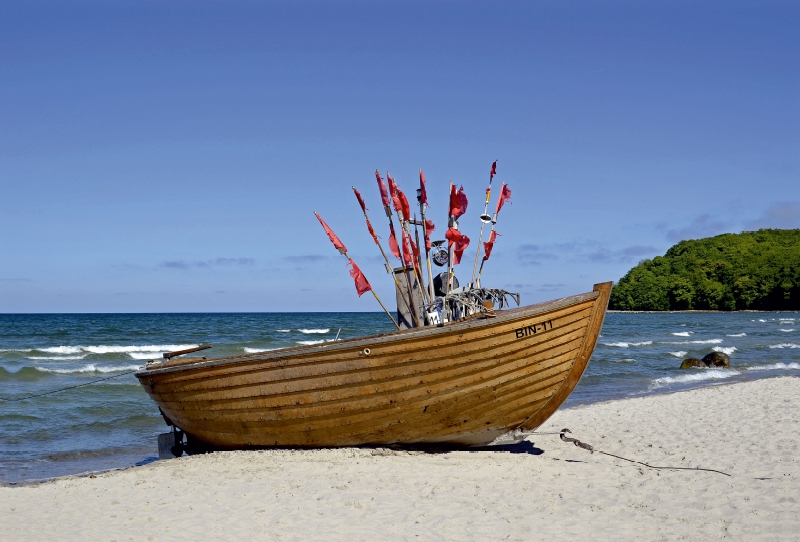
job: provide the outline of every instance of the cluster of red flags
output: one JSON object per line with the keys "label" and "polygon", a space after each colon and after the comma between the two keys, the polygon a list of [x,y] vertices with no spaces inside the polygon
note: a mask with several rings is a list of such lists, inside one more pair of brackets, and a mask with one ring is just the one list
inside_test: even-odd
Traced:
{"label": "cluster of red flags", "polygon": [[[391,206],[405,223],[411,220],[410,206],[407,197],[399,188],[394,180],[387,174],[388,187],[376,169],[375,173],[383,205],[389,217],[391,217]],[[419,249],[401,223],[402,256],[392,221],[390,219],[390,229],[389,246],[392,254],[407,266],[412,265],[419,270]],[[349,272],[354,281],[358,296],[373,289],[360,269],[348,254],[346,247],[316,211],[316,216],[336,249],[348,258],[348,265],[352,267]],[[455,228],[450,227],[445,234],[449,247],[453,247],[453,265],[459,264],[464,251],[470,243],[470,239]],[[449,215],[457,219],[467,211],[468,201],[462,185],[457,191],[455,185],[451,185],[449,208]],[[495,218],[503,206],[511,197],[511,190],[503,182],[498,199],[495,212]],[[379,244],[379,239],[366,215],[367,208],[361,194],[353,188],[359,203],[364,212],[368,229],[376,244]],[[489,260],[498,233],[492,229],[489,239],[484,244],[484,260]],[[428,203],[425,175],[420,168],[420,182],[419,201],[424,204]],[[430,234],[436,229],[432,220],[425,220],[425,246],[428,252],[431,248]],[[496,173],[496,160],[490,170],[490,181]]]}
{"label": "cluster of red flags", "polygon": [[[356,289],[359,297],[364,293],[373,289],[364,275],[352,259],[347,253],[347,249],[344,245],[332,230],[325,222],[317,212],[315,214],[335,248],[348,258],[349,263],[352,267],[350,274],[354,280]],[[363,207],[363,201],[356,190],[359,200]]]}

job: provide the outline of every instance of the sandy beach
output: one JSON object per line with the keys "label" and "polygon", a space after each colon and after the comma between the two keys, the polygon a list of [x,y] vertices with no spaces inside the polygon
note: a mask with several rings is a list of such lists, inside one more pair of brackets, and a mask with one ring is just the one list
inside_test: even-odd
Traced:
{"label": "sandy beach", "polygon": [[[5,540],[161,540],[165,539],[384,540],[555,540],[579,537],[621,540],[697,540],[719,538],[746,540],[796,540],[800,531],[800,463],[800,378],[784,377],[590,405],[557,412],[538,432],[552,433],[568,426],[574,437],[595,447],[595,454],[561,441],[557,434],[539,434],[502,451],[453,451],[438,453],[381,449],[227,452],[162,461],[145,466],[87,476],[62,478],[32,485],[0,488],[0,537]],[[652,469],[603,454],[599,450],[657,466],[705,467],[729,474],[692,470]]]}

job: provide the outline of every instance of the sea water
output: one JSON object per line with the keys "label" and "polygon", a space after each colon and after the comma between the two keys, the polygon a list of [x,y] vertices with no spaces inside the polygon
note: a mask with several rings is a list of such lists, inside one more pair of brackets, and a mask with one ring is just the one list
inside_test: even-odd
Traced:
{"label": "sea water", "polygon": [[[394,326],[383,313],[265,313],[215,314],[122,314],[0,315],[0,399],[16,399],[89,383],[54,394],[13,402],[0,400],[0,482],[12,482],[142,464],[157,459],[157,435],[168,430],[156,407],[132,374],[124,374],[165,353],[211,343],[214,348],[197,355],[219,357],[332,341],[339,332],[342,339],[391,331]],[[752,379],[787,375],[800,376],[800,313],[608,313],[590,365],[564,407]],[[713,351],[727,352],[733,361],[731,369],[709,368],[678,369],[685,357],[701,357]]]}

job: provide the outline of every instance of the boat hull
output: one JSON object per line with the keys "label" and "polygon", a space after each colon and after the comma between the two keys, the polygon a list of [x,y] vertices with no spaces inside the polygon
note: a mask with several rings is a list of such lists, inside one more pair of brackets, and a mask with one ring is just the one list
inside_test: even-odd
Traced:
{"label": "boat hull", "polygon": [[447,443],[471,446],[488,444],[511,431],[531,431],[540,425],[562,404],[580,379],[594,349],[607,306],[611,283],[596,284],[593,292],[536,305],[498,312],[496,318],[477,318],[438,328],[422,328],[312,346],[209,360],[176,360],[139,371],[135,374],[168,421],[195,439],[217,448],[275,447],[328,447],[364,445]]}

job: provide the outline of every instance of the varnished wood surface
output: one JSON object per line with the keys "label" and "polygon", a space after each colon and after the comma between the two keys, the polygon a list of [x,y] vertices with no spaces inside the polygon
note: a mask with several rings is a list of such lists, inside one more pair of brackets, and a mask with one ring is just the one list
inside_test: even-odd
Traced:
{"label": "varnished wood surface", "polygon": [[516,428],[530,430],[541,424],[560,406],[578,382],[592,354],[606,309],[611,283],[596,285],[594,292],[497,313],[496,319],[478,318],[440,328],[422,328],[324,344],[211,360],[175,360],[135,373],[151,397],[175,425],[200,440],[222,447],[273,446],[343,446],[363,444],[446,442],[483,445]]}

